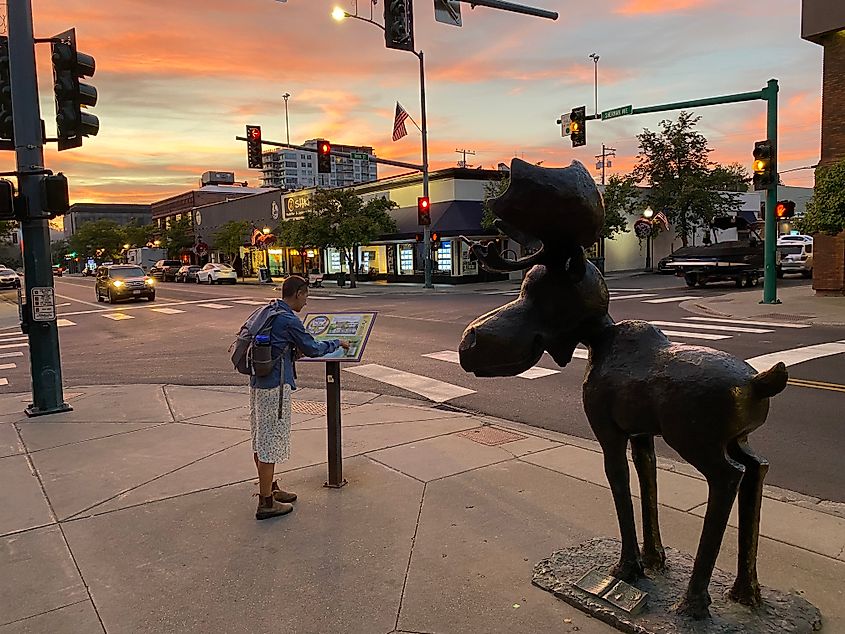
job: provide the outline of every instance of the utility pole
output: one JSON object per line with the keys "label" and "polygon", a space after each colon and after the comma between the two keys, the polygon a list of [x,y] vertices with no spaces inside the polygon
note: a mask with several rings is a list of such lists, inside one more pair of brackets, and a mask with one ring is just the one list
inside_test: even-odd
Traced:
{"label": "utility pole", "polygon": [[476,155],[476,152],[472,150],[462,149],[456,149],[455,152],[461,154],[462,154],[462,160],[458,162],[458,167],[467,168],[467,164],[466,159],[467,155]]}
{"label": "utility pole", "polygon": [[610,165],[607,160],[608,157],[616,157],[616,149],[607,147],[602,142],[602,151],[601,155],[596,155],[595,157],[599,163],[598,162],[597,169],[600,165],[601,171],[601,185],[606,185],[606,167]]}
{"label": "utility pole", "polygon": [[64,401],[51,259],[48,221],[42,196],[42,183],[45,175],[41,121],[37,82],[32,13],[30,0],[14,0],[7,3],[10,71],[16,163],[20,196],[26,209],[21,224],[24,247],[23,254],[25,275],[24,290],[26,307],[22,307],[23,324],[29,343],[33,402],[25,409],[26,415],[33,416],[68,411],[72,409]]}
{"label": "utility pole", "polygon": [[591,53],[588,57],[593,60],[594,64],[594,109],[594,115],[598,115],[597,96],[597,66],[600,56],[596,53]]}

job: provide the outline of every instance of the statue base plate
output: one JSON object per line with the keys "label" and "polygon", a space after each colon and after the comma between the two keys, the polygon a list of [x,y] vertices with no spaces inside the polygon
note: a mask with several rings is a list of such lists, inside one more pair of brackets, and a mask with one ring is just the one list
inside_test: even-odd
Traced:
{"label": "statue base plate", "polygon": [[723,634],[744,632],[758,634],[802,634],[822,630],[821,614],[818,609],[800,596],[762,587],[762,605],[752,609],[727,599],[727,593],[734,582],[734,575],[718,569],[714,570],[709,589],[712,600],[710,611],[712,618],[698,621],[676,614],[672,608],[682,597],[691,574],[694,556],[666,547],[666,569],[662,571],[647,571],[648,576],[632,585],[648,594],[647,602],[635,616],[575,586],[593,568],[605,573],[618,561],[621,545],[617,539],[597,538],[568,549],[559,550],[535,565],[532,583],[584,612],[624,632],[635,634]]}

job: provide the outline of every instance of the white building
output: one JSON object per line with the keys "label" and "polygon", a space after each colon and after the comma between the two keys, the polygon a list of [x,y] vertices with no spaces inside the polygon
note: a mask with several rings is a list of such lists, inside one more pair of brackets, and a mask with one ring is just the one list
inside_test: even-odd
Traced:
{"label": "white building", "polygon": [[[303,147],[313,148],[313,152],[285,148],[263,153],[262,186],[267,187],[275,187],[287,190],[294,190],[312,187],[345,187],[377,180],[377,164],[369,159],[357,158],[344,158],[333,156],[331,174],[320,174],[317,170],[317,146],[319,139],[304,141]],[[368,146],[352,146],[332,144],[332,150],[336,152],[353,153],[375,158],[373,148]]]}

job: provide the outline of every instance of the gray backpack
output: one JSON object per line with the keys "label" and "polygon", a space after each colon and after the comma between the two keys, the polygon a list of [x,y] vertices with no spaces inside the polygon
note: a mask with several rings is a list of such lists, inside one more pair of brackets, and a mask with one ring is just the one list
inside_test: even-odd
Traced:
{"label": "gray backpack", "polygon": [[260,334],[269,334],[276,317],[285,310],[277,306],[276,302],[272,301],[266,305],[255,310],[240,328],[236,339],[229,348],[232,363],[235,370],[242,374],[262,376],[269,374],[277,358],[268,366],[261,363],[261,369],[258,373],[252,359],[253,344],[256,336]]}

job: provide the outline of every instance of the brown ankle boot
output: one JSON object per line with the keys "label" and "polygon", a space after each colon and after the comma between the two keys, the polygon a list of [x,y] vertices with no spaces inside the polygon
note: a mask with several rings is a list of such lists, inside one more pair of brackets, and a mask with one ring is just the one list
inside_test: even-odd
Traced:
{"label": "brown ankle boot", "polygon": [[279,502],[286,503],[291,503],[297,500],[297,495],[294,493],[281,490],[277,482],[275,480],[272,484],[272,495],[275,500]]}
{"label": "brown ankle boot", "polygon": [[259,501],[255,516],[257,520],[262,520],[287,514],[293,510],[293,505],[286,503],[282,503],[274,500],[273,496],[263,497],[259,495]]}

